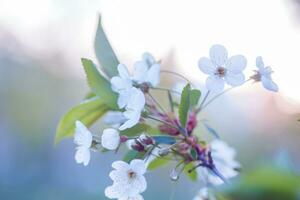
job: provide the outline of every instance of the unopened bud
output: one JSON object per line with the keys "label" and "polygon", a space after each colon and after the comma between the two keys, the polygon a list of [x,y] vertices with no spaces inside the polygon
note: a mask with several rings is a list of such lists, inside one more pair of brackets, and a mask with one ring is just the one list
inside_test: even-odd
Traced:
{"label": "unopened bud", "polygon": [[146,145],[150,145],[154,144],[154,142],[153,138],[147,135],[143,134],[141,135],[140,135],[139,139],[142,144]]}
{"label": "unopened bud", "polygon": [[132,149],[139,152],[143,152],[145,149],[144,145],[143,145],[137,140],[135,140],[133,144],[131,146]]}

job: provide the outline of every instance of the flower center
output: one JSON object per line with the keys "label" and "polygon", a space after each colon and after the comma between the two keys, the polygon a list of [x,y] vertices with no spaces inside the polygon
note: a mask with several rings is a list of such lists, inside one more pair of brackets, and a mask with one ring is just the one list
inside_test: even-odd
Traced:
{"label": "flower center", "polygon": [[134,179],[136,177],[136,173],[130,170],[128,172],[128,176],[130,179]]}
{"label": "flower center", "polygon": [[219,76],[220,77],[224,77],[226,75],[227,69],[223,67],[218,67],[215,73],[215,75]]}

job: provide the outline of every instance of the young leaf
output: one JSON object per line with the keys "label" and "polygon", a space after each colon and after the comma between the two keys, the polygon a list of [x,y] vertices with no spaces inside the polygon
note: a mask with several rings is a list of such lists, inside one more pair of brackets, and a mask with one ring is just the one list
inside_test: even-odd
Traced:
{"label": "young leaf", "polygon": [[195,166],[193,162],[191,162],[187,164],[184,169],[184,173],[193,181],[196,181],[198,176],[197,173],[197,172],[198,171],[194,170],[190,172],[188,171],[191,170]]}
{"label": "young leaf", "polygon": [[181,100],[179,106],[179,117],[180,123],[182,127],[186,127],[186,124],[188,116],[190,105],[190,91],[191,89],[189,84],[187,84],[184,88],[181,95]]}
{"label": "young leaf", "polygon": [[123,160],[124,161],[128,163],[135,159],[142,159],[144,157],[145,153],[146,152],[140,152],[133,150],[129,150],[124,157]]}
{"label": "young leaf", "polygon": [[103,29],[101,21],[101,16],[99,16],[98,26],[96,34],[94,46],[95,50],[96,56],[103,70],[108,77],[112,77],[118,74],[117,67],[119,63],[119,62],[111,46]]}
{"label": "young leaf", "polygon": [[190,106],[193,107],[197,106],[198,103],[200,98],[201,94],[200,90],[194,89],[192,91],[191,89],[190,96]]}
{"label": "young leaf", "polygon": [[101,75],[98,70],[94,64],[91,60],[82,58],[82,63],[84,67],[87,77],[88,83],[93,92],[99,97],[101,98],[106,105],[113,109],[118,109],[117,103],[117,95],[116,93],[112,91],[110,82]]}
{"label": "young leaf", "polygon": [[174,137],[168,136],[152,136],[152,137],[155,141],[156,143],[163,144],[168,144],[172,145],[172,144],[176,143],[176,141]]}
{"label": "young leaf", "polygon": [[57,143],[62,139],[66,137],[70,137],[74,134],[75,128],[75,124],[76,120],[78,120],[82,122],[87,126],[91,125],[108,111],[108,108],[99,97],[95,97],[90,99],[89,99],[74,107],[67,113],[62,117],[58,125],[56,133],[55,143]]}
{"label": "young leaf", "polygon": [[131,128],[127,129],[123,131],[121,131],[122,136],[123,135],[130,136],[135,136],[143,132],[147,132],[148,134],[148,130],[151,129],[151,126],[150,126],[146,124],[140,123]]}
{"label": "young leaf", "polygon": [[150,162],[148,166],[148,170],[154,170],[162,166],[167,164],[169,161],[169,160],[165,158],[158,157],[156,158],[152,161]]}

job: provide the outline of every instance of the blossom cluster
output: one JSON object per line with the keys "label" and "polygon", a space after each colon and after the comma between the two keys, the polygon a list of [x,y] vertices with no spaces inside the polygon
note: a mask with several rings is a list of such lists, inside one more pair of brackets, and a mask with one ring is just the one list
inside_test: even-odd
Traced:
{"label": "blossom cluster", "polygon": [[[240,86],[248,81],[261,82],[266,89],[274,92],[278,92],[278,87],[272,79],[272,69],[264,64],[261,56],[256,58],[256,71],[247,79],[243,72],[247,65],[247,59],[241,55],[228,56],[227,50],[221,45],[213,45],[210,50],[209,57],[203,57],[199,59],[198,66],[201,72],[208,75],[205,84],[208,92],[202,98],[201,91],[197,88],[193,88],[189,81],[182,91],[159,87],[160,82],[161,66],[150,53],[143,54],[142,59],[134,63],[132,73],[123,63],[117,66],[118,74],[110,79],[111,90],[117,94],[117,103],[118,109],[108,112],[104,118],[104,122],[109,128],[104,129],[101,136],[91,133],[82,122],[76,120],[76,127],[74,137],[74,141],[77,146],[75,156],[76,162],[88,165],[91,157],[90,150],[100,150],[104,149],[117,152],[121,151],[120,147],[125,144],[127,150],[135,153],[133,157],[126,161],[115,161],[112,165],[113,171],[108,175],[114,183],[105,189],[105,194],[109,199],[130,200],[139,200],[143,199],[142,193],[147,189],[147,183],[144,175],[153,164],[167,161],[175,165],[169,175],[172,181],[176,181],[184,170],[189,174],[197,173],[197,178],[203,182],[206,187],[202,188],[195,199],[213,199],[212,195],[209,196],[208,187],[225,183],[238,174],[238,170],[241,166],[239,162],[235,160],[236,151],[218,137],[210,141],[203,141],[196,128],[203,123],[197,119],[205,107],[212,103],[214,99],[224,93],[225,84],[234,87]],[[166,92],[170,109],[165,109],[152,93],[153,90],[159,90]],[[180,102],[176,102],[172,96],[180,96]],[[216,133],[211,127],[207,127],[209,132]],[[168,71],[172,75],[178,75],[177,73]],[[132,133],[126,135],[126,130]],[[143,129],[140,127],[148,127]]]}

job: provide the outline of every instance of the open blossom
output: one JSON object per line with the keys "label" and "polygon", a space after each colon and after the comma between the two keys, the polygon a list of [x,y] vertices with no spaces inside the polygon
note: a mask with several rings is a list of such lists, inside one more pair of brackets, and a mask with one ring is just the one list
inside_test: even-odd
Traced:
{"label": "open blossom", "polygon": [[76,128],[74,138],[74,142],[77,146],[76,148],[75,159],[77,163],[83,163],[84,166],[87,166],[90,160],[90,149],[92,145],[92,136],[91,132],[87,129],[85,125],[79,121],[76,121]]}
{"label": "open blossom", "polygon": [[258,56],[256,59],[256,65],[258,69],[257,74],[251,77],[256,81],[261,81],[264,87],[268,90],[276,92],[278,91],[278,87],[277,85],[272,79],[271,75],[273,72],[270,66],[265,66],[265,65],[263,61],[262,57]]}
{"label": "open blossom", "polygon": [[111,81],[112,89],[119,94],[118,100],[118,104],[119,108],[125,108],[128,103],[130,99],[131,94],[131,90],[133,87],[134,83],[139,85],[145,83],[150,85],[151,86],[156,86],[159,84],[160,78],[160,66],[149,53],[145,53],[141,61],[138,61],[134,63],[134,68],[133,75],[130,75],[130,74],[127,68],[124,64],[119,64],[118,67],[118,71],[119,75],[117,76],[112,77]]}
{"label": "open blossom", "polygon": [[101,145],[105,148],[109,150],[116,150],[118,147],[120,143],[121,137],[120,139],[120,135],[118,131],[112,128],[108,128],[104,130],[102,135],[101,138]]}
{"label": "open blossom", "polygon": [[126,119],[125,123],[122,124],[119,128],[119,130],[124,130],[132,127],[135,125],[139,122],[141,116],[141,112],[143,111],[145,104],[145,97],[143,93],[140,89],[134,88],[132,88],[131,93],[131,95],[128,103],[125,109],[127,110],[123,113],[123,114]]}
{"label": "open blossom", "polygon": [[119,94],[117,103],[118,103],[119,108],[123,108],[127,105],[130,98],[131,92],[130,94],[132,87],[133,89],[132,82],[132,81],[128,70],[126,66],[122,64],[119,64],[118,67],[119,76],[113,76],[111,80],[112,90],[118,93]]}
{"label": "open blossom", "polygon": [[114,127],[117,128],[123,123],[126,121],[126,118],[124,117],[122,112],[116,111],[111,111],[107,112],[105,116],[103,118],[104,123],[106,124]]}
{"label": "open blossom", "polygon": [[[232,147],[228,146],[224,141],[220,140],[215,140],[210,143],[211,153],[212,158],[214,162],[214,164],[216,168],[225,179],[229,179],[239,174],[236,170],[236,169],[240,168],[240,164],[235,160],[236,152]],[[197,171],[200,176],[202,180],[207,181],[208,184],[216,185],[220,185],[224,182],[217,176],[208,169],[204,168],[197,168]]]}
{"label": "open blossom", "polygon": [[221,45],[213,45],[210,50],[210,58],[203,57],[199,60],[198,65],[200,69],[203,73],[208,74],[209,76],[206,81],[206,86],[208,90],[216,92],[221,92],[224,88],[225,82],[232,86],[237,86],[242,85],[245,81],[245,77],[243,73],[242,73],[245,68],[247,64],[247,61],[245,57],[241,55],[236,55],[228,58],[228,54],[226,48]]}
{"label": "open blossom", "polygon": [[111,199],[128,200],[143,200],[143,198],[140,194],[146,190],[147,186],[146,180],[144,176],[146,170],[146,166],[143,160],[135,159],[130,162],[130,164],[123,161],[117,161],[113,162],[112,166],[114,169],[109,175],[113,181],[113,185],[106,188],[105,191],[105,196]]}
{"label": "open blossom", "polygon": [[134,67],[133,80],[137,82],[139,84],[146,83],[151,85],[152,86],[156,86],[159,84],[160,78],[160,64],[156,63],[156,62],[152,55],[148,53],[144,53],[141,61],[137,61],[134,65]]}

